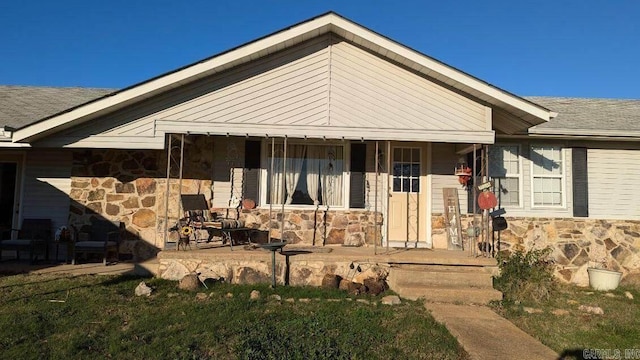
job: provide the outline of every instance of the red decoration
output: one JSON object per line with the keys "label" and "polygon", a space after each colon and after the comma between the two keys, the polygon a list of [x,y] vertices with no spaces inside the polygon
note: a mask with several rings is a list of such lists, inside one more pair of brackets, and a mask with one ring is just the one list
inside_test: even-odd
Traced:
{"label": "red decoration", "polygon": [[469,184],[472,178],[472,169],[468,167],[461,167],[456,169],[455,174],[456,175],[458,176],[458,180],[461,185],[466,186],[464,187],[469,186]]}
{"label": "red decoration", "polygon": [[478,199],[478,205],[482,210],[486,210],[497,207],[498,202],[497,204],[497,199],[494,193],[489,191],[484,191],[479,194]]}

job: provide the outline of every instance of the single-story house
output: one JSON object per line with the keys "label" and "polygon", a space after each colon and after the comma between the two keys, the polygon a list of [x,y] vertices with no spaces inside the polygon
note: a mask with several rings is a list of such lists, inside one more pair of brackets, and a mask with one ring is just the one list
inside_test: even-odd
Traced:
{"label": "single-story house", "polygon": [[[228,212],[250,198],[252,205],[238,211],[244,222],[290,242],[318,246],[326,245],[415,247],[461,249],[481,239],[489,240],[488,216],[473,212],[480,189],[476,186],[490,179],[509,226],[494,240],[493,249],[552,246],[561,277],[576,282],[591,261],[609,261],[613,267],[628,271],[640,269],[640,197],[633,186],[640,173],[640,100],[582,99],[517,96],[330,12],[171,72],[119,90],[101,89],[0,86],[0,227],[16,227],[25,218],[52,218],[56,227],[71,223],[81,226],[95,216],[124,221],[131,236],[120,251],[140,259],[175,245],[176,235],[169,230],[180,216],[180,194],[203,194],[212,208]],[[463,187],[455,170],[468,167],[475,172],[475,184]]]}

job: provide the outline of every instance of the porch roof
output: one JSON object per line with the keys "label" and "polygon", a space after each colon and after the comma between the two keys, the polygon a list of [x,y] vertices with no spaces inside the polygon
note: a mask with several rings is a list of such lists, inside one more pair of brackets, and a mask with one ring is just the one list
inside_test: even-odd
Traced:
{"label": "porch roof", "polygon": [[[329,33],[333,33],[382,57],[434,80],[449,88],[466,94],[480,102],[509,114],[516,119],[519,127],[527,127],[543,123],[554,115],[548,109],[510,93],[385,37],[331,12],[330,12],[201,61],[77,106],[30,124],[21,127],[13,133],[12,142],[30,142],[71,127],[111,113],[176,88],[294,46],[310,39]],[[282,129],[282,134],[271,135],[288,135],[301,137],[307,134],[323,137],[342,138],[346,132],[353,138],[358,138],[357,131],[345,132],[345,129],[336,129],[322,134],[314,132],[315,129],[299,129],[297,135],[286,129]],[[460,142],[493,142],[491,130],[483,134],[460,134]],[[429,134],[420,134],[411,131],[405,135],[400,134],[401,140],[418,140]],[[388,138],[383,135],[389,130],[382,130],[381,137],[368,138]],[[211,129],[202,132],[215,133],[215,129]],[[248,134],[243,131],[239,134]]]}

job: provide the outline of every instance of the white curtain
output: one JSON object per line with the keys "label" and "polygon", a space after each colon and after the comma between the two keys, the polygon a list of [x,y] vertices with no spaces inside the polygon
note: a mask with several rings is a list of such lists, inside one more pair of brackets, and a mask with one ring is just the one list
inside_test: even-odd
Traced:
{"label": "white curtain", "polygon": [[[276,144],[276,153],[273,159],[273,174],[271,174],[270,191],[271,196],[270,203],[273,204],[281,204],[284,198],[283,183],[284,179],[283,172],[283,164],[284,164],[282,156],[282,148],[281,144],[279,149]],[[269,169],[270,169],[272,163],[268,163]]]}
{"label": "white curtain", "polygon": [[319,205],[319,199],[318,192],[320,184],[320,177],[322,162],[321,158],[324,154],[321,147],[312,145],[307,148],[307,174],[306,178],[307,184],[307,190],[310,197],[315,205]]}
{"label": "white curtain", "polygon": [[321,180],[323,203],[324,205],[335,206],[343,206],[343,155],[341,149],[343,148],[336,146],[323,146],[324,157],[321,160]]}
{"label": "white curtain", "polygon": [[286,185],[287,195],[286,204],[291,204],[293,199],[293,195],[299,180],[302,168],[305,158],[306,145],[291,145],[287,147],[286,170]]}

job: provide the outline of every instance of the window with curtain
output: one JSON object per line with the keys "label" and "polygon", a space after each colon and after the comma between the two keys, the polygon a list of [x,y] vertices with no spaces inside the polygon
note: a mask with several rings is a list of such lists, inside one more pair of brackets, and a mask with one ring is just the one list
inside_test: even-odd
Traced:
{"label": "window with curtain", "polygon": [[344,153],[342,145],[287,144],[286,159],[283,144],[277,144],[274,152],[273,165],[273,173],[271,169],[271,152],[269,151],[267,166],[269,185],[267,193],[267,202],[274,204],[301,205],[315,205],[344,206],[344,200],[343,174],[344,168]]}
{"label": "window with curtain", "polygon": [[533,206],[552,206],[556,207],[564,205],[563,200],[563,159],[561,147],[549,146],[534,146],[531,146],[532,181],[533,197]]}
{"label": "window with curtain", "polygon": [[520,206],[521,188],[520,190],[521,178],[520,153],[520,149],[519,145],[496,145],[490,147],[489,154],[489,175],[494,183],[494,192],[501,207],[510,206]]}

